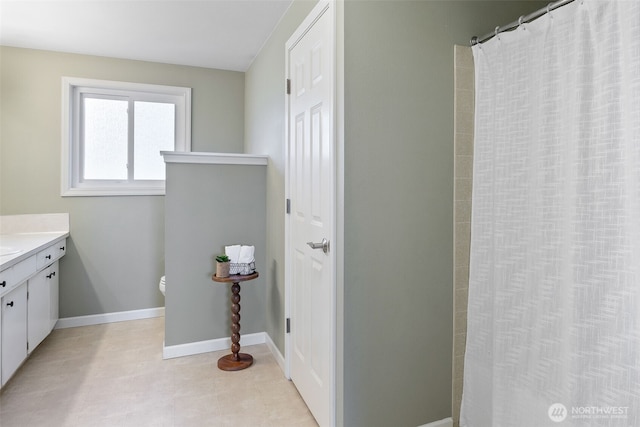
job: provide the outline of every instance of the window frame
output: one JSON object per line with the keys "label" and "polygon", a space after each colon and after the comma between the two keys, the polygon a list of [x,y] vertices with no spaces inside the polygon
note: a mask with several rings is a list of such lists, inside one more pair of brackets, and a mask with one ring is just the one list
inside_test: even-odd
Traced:
{"label": "window frame", "polygon": [[[173,152],[191,152],[191,88],[183,87],[125,82],[69,77],[62,77],[62,130],[61,193],[62,197],[73,196],[111,196],[134,195],[165,195],[165,180],[135,180],[130,173],[128,180],[80,180],[83,166],[81,154],[83,149],[80,132],[83,118],[82,98],[87,96],[114,99],[125,97],[132,103],[136,101],[173,103],[175,107],[175,139]],[[133,146],[129,145],[129,151]]]}

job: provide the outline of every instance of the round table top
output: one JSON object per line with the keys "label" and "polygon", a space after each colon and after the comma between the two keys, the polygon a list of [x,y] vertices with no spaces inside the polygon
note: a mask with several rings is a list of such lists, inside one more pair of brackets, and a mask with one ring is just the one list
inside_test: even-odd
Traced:
{"label": "round table top", "polygon": [[256,270],[254,273],[247,275],[243,275],[237,274],[222,278],[217,277],[215,274],[212,276],[212,280],[216,282],[225,283],[237,283],[252,280],[260,276]]}

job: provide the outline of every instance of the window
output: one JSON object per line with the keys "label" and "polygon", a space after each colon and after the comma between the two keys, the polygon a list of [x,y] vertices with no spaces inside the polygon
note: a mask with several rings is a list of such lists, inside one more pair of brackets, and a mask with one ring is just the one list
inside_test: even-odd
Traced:
{"label": "window", "polygon": [[63,77],[62,196],[157,195],[165,194],[165,165],[160,151],[190,151],[190,119],[191,92],[189,88],[83,79]]}

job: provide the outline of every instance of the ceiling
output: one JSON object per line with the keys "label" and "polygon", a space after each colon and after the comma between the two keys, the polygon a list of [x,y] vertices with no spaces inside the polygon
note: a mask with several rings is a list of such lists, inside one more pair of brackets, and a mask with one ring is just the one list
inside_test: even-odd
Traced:
{"label": "ceiling", "polygon": [[246,71],[293,0],[74,0],[70,1],[50,0],[33,1],[25,0],[0,0],[0,44],[9,46],[175,64],[240,71]]}

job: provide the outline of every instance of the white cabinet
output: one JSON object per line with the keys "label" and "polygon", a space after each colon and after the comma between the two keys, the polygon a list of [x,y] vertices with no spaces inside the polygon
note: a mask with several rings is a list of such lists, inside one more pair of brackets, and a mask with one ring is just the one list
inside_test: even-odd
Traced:
{"label": "white cabinet", "polygon": [[1,295],[6,291],[12,286],[13,286],[14,282],[13,267],[10,267],[0,272],[0,295]]}
{"label": "white cabinet", "polygon": [[49,309],[49,327],[48,331],[51,332],[54,328],[58,320],[59,316],[59,269],[58,262],[55,262],[50,268],[52,269],[50,274],[53,273],[51,277],[48,277],[49,283],[50,298],[49,301],[50,306]]}
{"label": "white cabinet", "polygon": [[8,293],[3,296],[1,300],[2,306],[2,334],[1,338],[2,344],[2,352],[1,381],[3,386],[18,368],[27,356],[27,283],[24,282]]}
{"label": "white cabinet", "polygon": [[30,353],[44,340],[51,330],[51,311],[53,303],[51,289],[54,281],[57,289],[57,277],[58,263],[57,262],[39,272],[28,281],[28,352]]}
{"label": "white cabinet", "polygon": [[24,361],[29,353],[35,349],[52,330],[58,319],[58,306],[59,284],[58,259],[66,253],[66,238],[46,246],[27,258],[0,272],[0,300],[2,304],[0,314],[0,366],[1,388]]}
{"label": "white cabinet", "polygon": [[0,272],[0,296],[4,295],[5,291],[10,291],[14,286],[25,281],[37,271],[36,264],[37,264],[35,255],[29,257],[10,267],[5,269]]}

